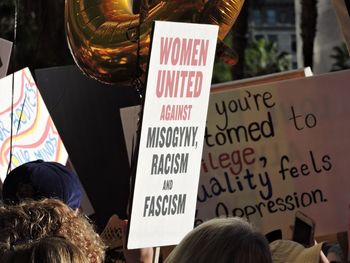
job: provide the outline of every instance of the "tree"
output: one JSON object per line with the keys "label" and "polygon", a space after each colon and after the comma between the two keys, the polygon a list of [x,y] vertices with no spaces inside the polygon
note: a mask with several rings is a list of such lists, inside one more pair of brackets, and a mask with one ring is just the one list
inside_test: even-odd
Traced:
{"label": "tree", "polygon": [[263,38],[256,41],[253,41],[247,48],[245,52],[245,77],[251,77],[285,71],[291,69],[291,55],[285,52],[278,53],[277,44],[274,42],[270,42]]}

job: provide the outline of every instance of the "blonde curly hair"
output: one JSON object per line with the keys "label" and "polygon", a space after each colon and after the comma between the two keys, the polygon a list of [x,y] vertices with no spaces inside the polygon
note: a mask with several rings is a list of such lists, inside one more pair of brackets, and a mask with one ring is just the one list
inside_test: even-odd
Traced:
{"label": "blonde curly hair", "polygon": [[210,262],[223,263],[272,263],[268,242],[263,235],[255,230],[252,225],[243,219],[236,217],[231,218],[215,218],[203,223],[188,233],[165,260],[165,263],[212,263]]}
{"label": "blonde curly hair", "polygon": [[87,263],[89,262],[83,253],[80,249],[65,238],[57,237],[47,237],[35,242],[26,244],[19,247],[18,246],[12,250],[6,251],[0,259],[0,262],[5,262],[9,263],[13,262],[18,263],[34,263],[38,262],[43,263]]}
{"label": "blonde curly hair", "polygon": [[33,200],[27,200],[15,206],[10,206],[0,207],[0,255],[7,251],[19,246],[32,242],[36,242],[43,238],[56,236],[65,238],[81,250],[91,263],[101,263],[104,259],[105,246],[99,235],[94,231],[93,227],[85,216],[78,212],[73,210],[58,199],[44,199],[39,201]]}

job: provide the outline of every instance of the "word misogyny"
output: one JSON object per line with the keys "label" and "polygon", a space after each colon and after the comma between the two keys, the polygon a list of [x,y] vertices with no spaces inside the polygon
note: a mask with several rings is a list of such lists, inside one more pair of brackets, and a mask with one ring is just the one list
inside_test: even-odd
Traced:
{"label": "word misogyny", "polygon": [[148,127],[146,147],[149,148],[153,148],[160,147],[158,148],[169,147],[187,147],[196,146],[196,135],[199,127],[192,126],[190,127]]}
{"label": "word misogyny", "polygon": [[183,214],[185,213],[186,199],[186,194],[172,194],[174,195],[154,196],[146,196],[144,206],[143,217],[164,216],[168,215]]}

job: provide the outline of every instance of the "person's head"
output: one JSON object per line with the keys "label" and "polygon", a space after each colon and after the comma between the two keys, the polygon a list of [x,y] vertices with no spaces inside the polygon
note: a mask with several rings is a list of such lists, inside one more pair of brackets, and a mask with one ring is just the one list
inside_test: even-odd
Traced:
{"label": "person's head", "polygon": [[184,238],[168,257],[165,262],[168,263],[204,263],[209,262],[226,263],[271,263],[271,257],[267,240],[262,234],[254,230],[250,224],[241,218],[218,218],[207,221],[194,229],[184,237]]}
{"label": "person's head", "polygon": [[36,200],[44,198],[57,198],[61,200],[73,209],[79,208],[82,194],[80,182],[76,174],[62,165],[56,162],[46,162],[41,160],[37,160],[20,165],[9,173],[4,180],[3,189],[3,199],[6,204],[16,204],[25,199],[34,199]]}
{"label": "person's head", "polygon": [[44,263],[88,263],[89,261],[80,249],[75,245],[66,239],[58,237],[47,237],[35,242],[28,243],[24,245],[20,245],[15,247],[11,250],[5,252],[1,258],[1,262],[12,263],[35,263],[39,262]]}
{"label": "person's head", "polygon": [[332,244],[331,246],[330,244],[326,252],[326,256],[328,260],[332,263],[342,263],[347,261],[344,259],[344,255],[342,250],[339,244]]}
{"label": "person's head", "polygon": [[73,210],[59,200],[53,199],[44,199],[39,201],[33,200],[27,200],[17,205],[11,206],[0,207],[0,254],[11,249],[19,244],[25,244],[35,242],[47,237],[62,237],[68,240],[80,249],[90,262],[97,263],[102,261],[104,257],[104,245],[100,237],[94,230],[92,226],[83,215]]}
{"label": "person's head", "polygon": [[293,263],[301,263],[299,262],[308,263],[327,263],[328,261],[322,252],[322,243],[316,244],[314,246],[306,248],[302,245],[296,242],[289,240],[276,240],[270,244],[270,248],[272,256],[273,263],[286,263],[284,262]]}

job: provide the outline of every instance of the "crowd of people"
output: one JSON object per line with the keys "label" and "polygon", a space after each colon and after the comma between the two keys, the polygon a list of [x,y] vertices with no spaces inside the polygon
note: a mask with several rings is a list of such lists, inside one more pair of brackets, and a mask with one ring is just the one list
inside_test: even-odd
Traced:
{"label": "crowd of people", "polygon": [[[77,176],[63,165],[51,162],[36,161],[27,163],[18,167],[9,173],[4,182],[2,191],[4,203],[0,207],[0,263],[34,263],[38,262],[47,263],[100,263],[107,262],[106,252],[109,249],[95,229],[91,221],[80,208],[81,194],[81,187]],[[333,246],[326,243],[319,243],[307,248],[293,241],[280,239],[274,240],[268,240],[265,235],[259,232],[248,222],[241,218],[216,218],[203,223],[189,232],[167,257],[159,259],[166,263],[209,263],[213,262],[222,263],[230,262],[253,263],[317,263],[322,262],[341,263],[346,262],[338,245]],[[138,262],[149,263],[154,263],[154,250],[150,248],[131,250],[126,250],[124,241],[124,261],[130,263]],[[123,232],[124,238],[127,221],[125,221]]]}

